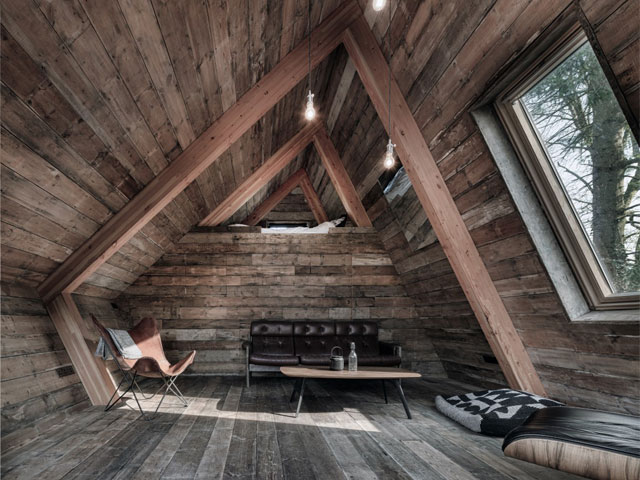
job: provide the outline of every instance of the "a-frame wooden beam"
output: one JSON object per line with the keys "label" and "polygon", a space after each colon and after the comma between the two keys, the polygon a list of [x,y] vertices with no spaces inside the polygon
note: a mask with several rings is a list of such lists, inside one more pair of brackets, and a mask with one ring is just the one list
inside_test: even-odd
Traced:
{"label": "a-frame wooden beam", "polygon": [[272,179],[311,143],[314,134],[320,127],[320,123],[310,123],[301,130],[282,146],[251,175],[244,181],[228,196],[204,219],[200,222],[198,226],[216,226],[228,219],[243,205],[265,185]]}
{"label": "a-frame wooden beam", "polygon": [[106,405],[116,388],[112,378],[102,360],[94,357],[85,340],[82,328],[83,320],[70,294],[63,293],[47,304],[47,310],[62,341],[76,371],[93,405]]}
{"label": "a-frame wooden beam", "polygon": [[315,147],[341,201],[348,215],[357,226],[364,227],[372,227],[371,222],[352,182],[336,149],[325,128],[322,128],[317,131],[313,138]]}
{"label": "a-frame wooden beam", "polygon": [[[265,185],[309,144],[313,142],[348,215],[357,226],[366,227],[372,227],[371,222],[335,148],[323,125],[316,123],[310,123],[287,142],[258,169],[244,181],[203,220],[199,224],[199,226],[216,226],[228,219],[260,189]],[[307,200],[321,206],[320,199],[314,200],[313,195],[317,196],[315,190],[307,188]]]}
{"label": "a-frame wooden beam", "polygon": [[317,223],[320,224],[329,221],[329,219],[326,213],[319,197],[306,171],[304,171],[304,174],[300,181],[299,185],[312,212]]}
{"label": "a-frame wooden beam", "polygon": [[[397,145],[398,155],[463,290],[496,357],[509,384],[514,388],[544,395],[544,388],[490,276],[467,229],[452,197],[429,150],[425,140],[395,80],[391,84],[392,122],[390,136]],[[360,17],[349,28],[345,35],[344,43],[365,88],[384,125],[388,125],[388,65],[374,36],[364,18]]]}
{"label": "a-frame wooden beam", "polygon": [[297,187],[300,186],[311,209],[318,224],[328,221],[328,218],[312,185],[307,173],[303,167],[295,172],[275,191],[257,207],[254,210],[242,223],[249,225],[256,225],[276,206],[292,191]]}
{"label": "a-frame wooden beam", "polygon": [[[303,41],[269,73],[220,117],[173,162],[59,267],[38,288],[39,294],[52,310],[52,315],[64,316],[66,321],[75,322],[78,316],[59,294],[70,294],[195,179],[307,74],[307,43]],[[391,134],[398,145],[398,152],[411,181],[458,279],[495,354],[510,385],[517,388],[543,394],[544,389],[455,205],[402,94],[394,80],[392,84],[392,102],[394,114]],[[311,46],[311,63],[313,68],[343,41],[383,124],[387,124],[388,112],[385,95],[387,63],[355,0],[350,0],[335,11],[313,31]],[[82,368],[76,363],[83,361],[81,357],[73,361],[76,369]],[[102,388],[109,391],[109,384],[106,380]],[[96,403],[103,401],[96,396]]]}
{"label": "a-frame wooden beam", "polygon": [[51,301],[59,294],[65,292],[71,293],[116,252],[195,179],[308,74],[309,62],[312,68],[316,66],[341,43],[345,31],[351,22],[362,14],[356,0],[350,0],[332,12],[312,33],[310,58],[307,41],[303,41],[286,56],[278,64],[221,116],[178,157],[86,242],[72,253],[37,289],[46,304]]}

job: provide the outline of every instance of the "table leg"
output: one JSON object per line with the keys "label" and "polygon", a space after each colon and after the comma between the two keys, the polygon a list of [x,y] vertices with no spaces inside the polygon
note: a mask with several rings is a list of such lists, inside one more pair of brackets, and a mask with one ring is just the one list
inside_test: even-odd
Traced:
{"label": "table leg", "polygon": [[404,407],[406,413],[408,418],[412,419],[411,413],[407,402],[399,379],[394,379],[393,382],[400,397]]}
{"label": "table leg", "polygon": [[296,378],[293,391],[292,392],[290,399],[290,403],[294,401],[296,393],[299,392],[300,386],[302,379],[298,378]]}
{"label": "table leg", "polygon": [[384,395],[385,403],[388,404],[388,399],[387,395],[386,386],[385,380],[381,380],[382,382],[382,386]]}
{"label": "table leg", "polygon": [[298,403],[296,411],[296,417],[297,419],[300,410],[303,398],[304,390],[306,379],[307,378],[302,378],[302,381],[300,387]]}

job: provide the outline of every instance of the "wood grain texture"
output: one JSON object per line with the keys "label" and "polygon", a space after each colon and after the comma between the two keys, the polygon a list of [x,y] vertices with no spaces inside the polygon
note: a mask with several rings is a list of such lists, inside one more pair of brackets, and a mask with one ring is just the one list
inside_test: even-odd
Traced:
{"label": "wood grain texture", "polygon": [[[51,301],[59,292],[72,292],[157,214],[165,206],[175,198],[212,163],[304,77],[306,70],[306,49],[302,44],[289,54],[255,86],[244,95],[218,119],[173,162],[149,183],[147,187],[106,223],[102,229],[88,242],[76,250],[54,274],[38,288],[45,301]],[[316,65],[338,46],[342,33],[358,13],[357,5],[350,1],[340,11],[335,12],[316,29],[312,38],[312,65]]]}
{"label": "wood grain texture", "polygon": [[240,227],[228,232],[197,229],[189,233],[167,254],[117,299],[120,309],[134,322],[146,316],[154,316],[159,320],[167,354],[170,359],[178,358],[184,350],[197,349],[199,359],[189,369],[193,372],[227,374],[242,374],[244,354],[240,342],[248,338],[250,322],[257,319],[295,321],[369,319],[377,322],[381,330],[381,339],[403,344],[403,361],[406,367],[421,372],[439,376],[442,371],[433,352],[428,338],[417,325],[412,304],[399,281],[398,276],[375,231],[361,228],[335,228],[329,234],[303,235],[244,233]]}
{"label": "wood grain texture", "polygon": [[330,370],[329,367],[307,367],[300,366],[296,367],[281,367],[280,370],[283,375],[295,378],[339,379],[350,380],[372,380],[414,378],[422,377],[419,373],[400,368],[390,367],[359,367],[357,371],[351,371],[347,369],[336,371]]}
{"label": "wood grain texture", "polygon": [[303,150],[310,142],[314,133],[319,127],[317,123],[310,123],[291,138],[254,172],[245,180],[219,205],[198,224],[202,226],[215,226],[226,220],[251,198]]}
{"label": "wood grain texture", "polygon": [[300,169],[295,172],[273,193],[250,214],[242,223],[248,225],[257,225],[262,219],[268,213],[278,204],[295,188],[299,186],[301,180],[306,174],[305,169]]}
{"label": "wood grain texture", "polygon": [[87,395],[76,373],[61,377],[55,372],[60,367],[71,367],[71,361],[51,320],[35,289],[7,285],[2,283],[2,320],[1,325],[2,363],[2,376],[0,401],[2,405],[2,447],[3,451],[30,441],[47,430],[52,424],[63,422],[71,412],[85,408],[88,404]]}
{"label": "wood grain texture", "polygon": [[250,214],[242,223],[248,225],[255,226],[287,196],[296,188],[300,187],[307,203],[313,214],[318,224],[328,221],[328,217],[313,187],[305,170],[301,168],[295,172],[273,193]]}
{"label": "wood grain texture", "polygon": [[588,478],[599,480],[617,479],[624,480],[631,480],[640,476],[640,459],[630,456],[575,444],[555,440],[533,438],[520,440],[510,443],[504,451],[507,456]]}
{"label": "wood grain texture", "polygon": [[[307,382],[303,407],[297,420],[289,400],[293,379],[256,377],[251,388],[246,388],[240,379],[212,377],[180,377],[179,387],[192,404],[186,409],[170,394],[154,423],[136,421],[138,415],[130,409],[133,399],[127,398],[128,405],[105,413],[95,406],[74,414],[54,431],[40,436],[23,449],[2,450],[2,474],[4,478],[97,478],[108,476],[119,478],[248,478],[325,479],[329,478],[474,479],[570,480],[578,477],[504,456],[500,448],[501,440],[472,433],[437,412],[431,399],[440,394],[447,396],[478,387],[450,380],[410,379],[402,382],[415,418],[408,422],[398,397],[389,391],[389,404],[385,404],[380,381],[340,382],[328,380],[311,380]],[[147,381],[142,387],[151,394],[158,384]],[[153,411],[155,400],[143,401],[144,411]]]}
{"label": "wood grain texture", "polygon": [[[391,83],[391,103],[395,113],[391,125],[390,137],[396,141],[399,156],[422,205],[425,210],[461,286],[510,385],[514,388],[545,395],[544,389],[523,344],[497,291],[435,163],[422,134],[397,84]],[[384,124],[390,115],[385,96],[386,90],[382,80],[387,64],[367,24],[361,18],[351,25],[345,37],[345,45],[364,85]]]}
{"label": "wood grain texture", "polygon": [[103,361],[96,358],[88,347],[85,339],[88,335],[86,327],[81,315],[70,294],[62,294],[46,305],[51,318],[78,375],[82,382],[93,405],[106,405],[114,392],[116,386]]}
{"label": "wood grain texture", "polygon": [[356,191],[332,142],[325,129],[320,129],[315,134],[313,138],[314,144],[330,179],[348,215],[357,226],[366,227],[372,227],[371,223]]}

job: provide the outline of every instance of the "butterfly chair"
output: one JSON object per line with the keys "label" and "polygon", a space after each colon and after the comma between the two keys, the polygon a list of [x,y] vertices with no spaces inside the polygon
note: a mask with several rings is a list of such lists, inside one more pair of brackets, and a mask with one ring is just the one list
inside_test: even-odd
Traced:
{"label": "butterfly chair", "polygon": [[[148,399],[153,398],[164,387],[163,395],[154,412],[155,416],[169,391],[173,391],[186,407],[188,403],[178,388],[175,382],[178,377],[187,367],[193,363],[196,351],[191,352],[181,360],[172,366],[166,358],[155,318],[144,318],[132,329],[127,331],[142,353],[142,357],[135,359],[126,359],[121,356],[106,328],[92,315],[91,316],[93,322],[119,368],[122,374],[122,378],[104,410],[109,411],[128,391],[132,392],[143,417],[148,419],[141,407],[134,388],[137,388],[143,398]],[[138,385],[137,377],[157,378],[162,379],[163,383],[153,395],[146,397]],[[117,399],[113,400],[123,382],[129,382],[128,387]]]}

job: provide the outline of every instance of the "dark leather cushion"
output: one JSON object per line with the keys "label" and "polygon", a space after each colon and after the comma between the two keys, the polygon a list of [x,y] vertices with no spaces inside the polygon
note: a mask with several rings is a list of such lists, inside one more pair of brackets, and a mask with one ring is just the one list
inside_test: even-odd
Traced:
{"label": "dark leather cushion", "polygon": [[295,351],[296,355],[324,355],[328,357],[333,347],[339,345],[335,338],[336,337],[326,337],[322,336],[316,337],[310,337],[307,336],[303,337],[294,337]]}
{"label": "dark leather cushion", "polygon": [[251,337],[262,336],[293,336],[293,325],[291,322],[271,321],[255,321],[251,323]]}
{"label": "dark leather cushion", "polygon": [[298,355],[329,355],[332,348],[338,344],[335,338],[335,324],[331,321],[318,321],[314,322],[295,322],[294,327],[294,337],[295,353]]}
{"label": "dark leather cushion", "polygon": [[380,354],[378,340],[377,336],[337,336],[338,345],[344,350],[344,356],[347,357],[350,352],[350,344],[355,343],[356,354],[359,356],[374,356]]}
{"label": "dark leather cushion", "polygon": [[[328,354],[321,355],[316,354],[316,355],[312,354],[300,355],[300,364],[304,365],[327,366],[330,365],[330,355]],[[345,367],[346,365],[346,359],[345,361]]]}
{"label": "dark leather cushion", "polygon": [[[362,356],[358,356],[358,365],[363,366],[397,366],[401,364],[401,359],[399,356],[391,355],[364,355]],[[345,358],[345,368],[348,364],[348,358]]]}
{"label": "dark leather cushion", "polygon": [[301,336],[335,336],[335,326],[334,322],[315,321],[317,322],[295,322],[294,327],[294,334],[296,337]]}
{"label": "dark leather cushion", "polygon": [[350,351],[350,344],[355,342],[356,352],[358,356],[370,356],[379,355],[380,351],[378,341],[378,328],[376,322],[366,321],[352,321],[348,322],[336,322],[336,335],[338,340],[338,344],[344,349],[346,358]]}
{"label": "dark leather cushion", "polygon": [[537,438],[570,443],[636,457],[640,457],[640,418],[631,416],[594,410],[570,407],[550,407],[535,412],[520,426],[509,432],[504,439],[503,450],[510,444],[518,440],[529,438]]}
{"label": "dark leather cushion", "polygon": [[371,321],[351,321],[347,322],[336,322],[335,326],[336,330],[336,335],[341,336],[378,336],[378,328],[376,323]]}
{"label": "dark leather cushion", "polygon": [[299,364],[299,360],[297,356],[291,355],[275,355],[252,353],[250,356],[250,363],[259,365],[278,366],[294,366]]}
{"label": "dark leather cushion", "polygon": [[258,336],[260,335],[252,337],[252,352],[257,354],[286,355],[293,355],[295,354],[294,350],[293,337],[275,336]]}

